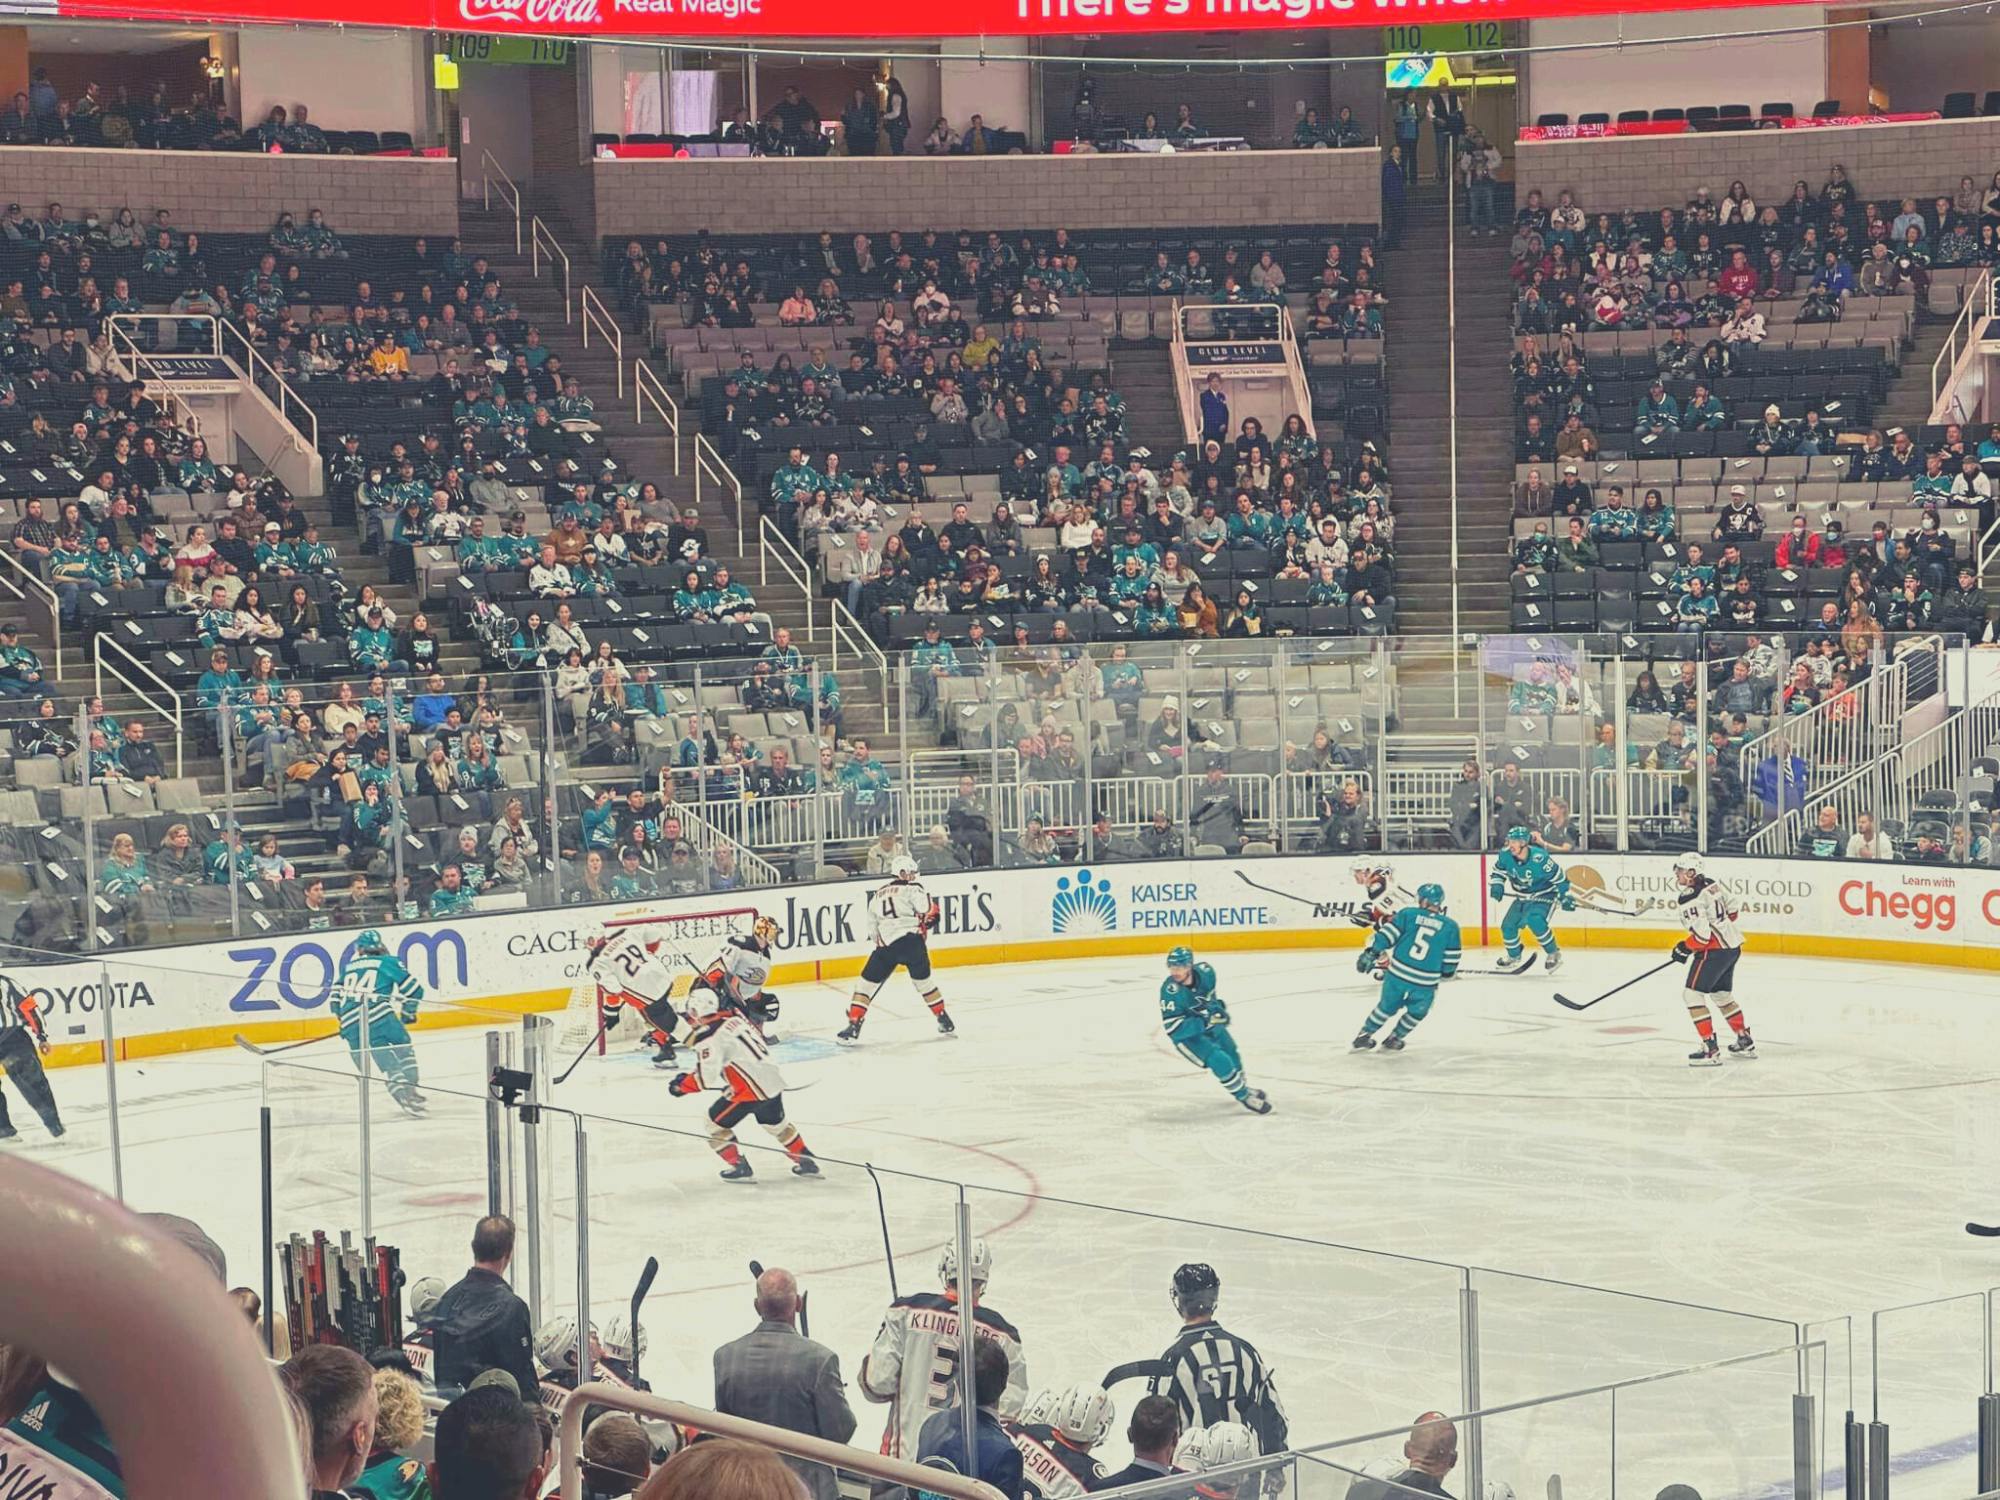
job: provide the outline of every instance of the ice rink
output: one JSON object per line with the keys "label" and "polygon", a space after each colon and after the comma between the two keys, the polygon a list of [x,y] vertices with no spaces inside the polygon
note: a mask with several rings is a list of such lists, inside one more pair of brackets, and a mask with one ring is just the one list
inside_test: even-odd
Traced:
{"label": "ice rink", "polygon": [[[757,1151],[754,1185],[721,1184],[698,1101],[673,1099],[642,1051],[588,1058],[554,1102],[586,1115],[591,1301],[600,1324],[623,1305],[647,1254],[663,1263],[646,1315],[654,1385],[705,1400],[712,1347],[752,1326],[747,1259],[793,1268],[810,1294],[811,1333],[838,1351],[851,1385],[891,1291],[869,1162],[878,1168],[899,1288],[930,1289],[961,1187],[996,1260],[988,1301],[1021,1329],[1033,1386],[1065,1385],[1161,1350],[1175,1331],[1167,1278],[1181,1260],[1207,1260],[1221,1273],[1223,1321],[1258,1344],[1275,1367],[1298,1442],[1344,1438],[1461,1406],[1461,1289],[1476,1292],[1480,1398],[1489,1407],[1823,1338],[1806,1380],[1823,1402],[1818,1472],[1837,1470],[1847,1407],[1890,1422],[1901,1494],[1972,1495],[1974,1400],[1986,1383],[1986,1303],[1976,1298],[1886,1317],[1874,1351],[1866,1312],[2000,1286],[2000,1247],[1964,1234],[1965,1220],[2000,1218],[2000,1039],[1991,980],[1946,969],[1771,958],[1751,951],[1738,978],[1762,1057],[1698,1071],[1674,972],[1578,1015],[1552,1004],[1552,991],[1593,995],[1657,961],[1650,951],[1572,952],[1560,975],[1455,980],[1402,1055],[1348,1051],[1373,995],[1345,950],[1214,955],[1249,1077],[1277,1107],[1254,1118],[1168,1048],[1157,1022],[1158,957],[940,970],[960,1037],[941,1040],[904,978],[891,980],[856,1052],[835,1049],[846,985],[795,986],[783,993],[790,1114],[828,1166],[824,1181],[794,1180],[780,1157]],[[270,1070],[278,1232],[358,1228],[359,1090],[344,1048],[329,1040],[269,1065],[239,1050],[120,1066],[127,1200],[196,1217],[226,1247],[235,1281],[258,1281],[258,1108]],[[1555,1474],[1573,1496],[1652,1495],[1667,1482],[1692,1482],[1707,1500],[1790,1488],[1796,1361],[1789,1354],[1488,1419],[1485,1474],[1538,1497]],[[408,1120],[378,1093],[370,1114],[374,1234],[401,1247],[408,1275],[459,1275],[471,1221],[487,1203],[482,1037],[462,1029],[419,1037],[432,1118]],[[544,1307],[575,1304],[575,1126],[554,1112],[543,1124]],[[101,1074],[71,1069],[53,1076],[72,1134],[53,1146],[18,1106],[24,1150],[106,1188],[111,1162]],[[525,1131],[515,1126],[503,1188],[525,1217]],[[856,1440],[874,1444],[885,1408],[870,1407]],[[1355,1463],[1397,1446],[1378,1440],[1350,1452]]]}

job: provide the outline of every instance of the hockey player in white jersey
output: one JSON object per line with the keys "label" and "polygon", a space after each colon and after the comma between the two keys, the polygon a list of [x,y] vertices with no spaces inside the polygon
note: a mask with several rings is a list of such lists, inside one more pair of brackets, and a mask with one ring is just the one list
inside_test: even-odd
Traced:
{"label": "hockey player in white jersey", "polygon": [[642,1015],[651,1028],[647,1038],[656,1045],[654,1065],[666,1068],[675,1062],[675,1047],[672,1038],[678,1019],[672,1003],[679,978],[661,938],[648,937],[643,926],[607,927],[588,947],[587,972],[597,987],[601,1024],[606,1031],[616,1030],[627,1006]]}
{"label": "hockey player in white jersey", "polygon": [[791,1158],[794,1175],[819,1177],[819,1166],[798,1131],[785,1117],[783,1075],[770,1059],[768,1049],[751,1021],[737,1012],[712,1009],[708,990],[694,990],[686,1018],[693,1055],[692,1066],[674,1077],[669,1088],[677,1097],[712,1091],[721,1095],[709,1108],[711,1146],[726,1164],[721,1179],[735,1183],[751,1182],[755,1174],[737,1142],[735,1126],[752,1117],[775,1137]]}
{"label": "hockey player in white jersey", "polygon": [[1090,1453],[1108,1434],[1115,1419],[1115,1406],[1107,1392],[1098,1387],[1078,1385],[1058,1394],[1042,1393],[1048,1400],[1046,1411],[1038,1412],[1032,1402],[1019,1421],[1002,1423],[1022,1459],[1025,1500],[1071,1500],[1101,1487],[1106,1474]]}
{"label": "hockey player in white jersey", "polygon": [[779,928],[775,918],[758,916],[748,934],[732,936],[713,960],[705,967],[695,983],[715,995],[717,1009],[737,1011],[747,1017],[767,1045],[778,1041],[771,1027],[779,1012],[779,1000],[765,989],[773,964],[773,949]]}
{"label": "hockey player in white jersey", "polygon": [[[948,1243],[939,1259],[939,1273],[944,1290],[899,1297],[889,1308],[859,1373],[859,1387],[867,1400],[892,1406],[880,1450],[887,1456],[913,1459],[924,1422],[936,1412],[957,1404],[960,1350],[959,1273],[957,1245]],[[1017,1329],[985,1302],[985,1287],[991,1272],[991,1254],[983,1238],[972,1241],[970,1277],[977,1301],[973,1325],[977,1339],[997,1342],[1009,1361],[1007,1391],[999,1406],[999,1416],[1009,1420],[1024,1409],[1028,1391],[1026,1363]]]}
{"label": "hockey player in white jersey", "polygon": [[881,987],[899,967],[905,968],[937,1021],[939,1033],[949,1036],[956,1032],[938,987],[931,980],[932,968],[926,938],[938,921],[939,906],[917,879],[918,867],[912,858],[903,854],[892,865],[892,880],[869,897],[869,908],[875,946],[864,967],[848,1010],[848,1024],[835,1037],[842,1046],[857,1044],[869,1009]]}
{"label": "hockey player in white jersey", "polygon": [[1352,880],[1362,891],[1362,900],[1348,918],[1357,927],[1375,929],[1382,927],[1399,907],[1413,903],[1415,897],[1396,884],[1394,867],[1382,856],[1363,855],[1356,858],[1351,865]]}
{"label": "hockey player in white jersey", "polygon": [[1688,934],[1673,950],[1674,961],[1689,964],[1684,997],[1701,1044],[1689,1057],[1691,1067],[1719,1066],[1723,1060],[1710,1007],[1720,1013],[1735,1035],[1727,1050],[1732,1057],[1748,1060],[1757,1056],[1749,1025],[1733,994],[1734,974],[1743,945],[1739,903],[1724,885],[1708,876],[1702,855],[1691,852],[1676,857],[1673,868],[1679,889],[1678,910]]}

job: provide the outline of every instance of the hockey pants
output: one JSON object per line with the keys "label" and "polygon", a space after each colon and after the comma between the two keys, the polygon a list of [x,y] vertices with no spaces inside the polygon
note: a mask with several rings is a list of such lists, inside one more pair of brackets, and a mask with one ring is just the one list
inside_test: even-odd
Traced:
{"label": "hockey pants", "polygon": [[1521,932],[1524,925],[1544,952],[1554,951],[1557,946],[1552,932],[1550,916],[1553,903],[1546,899],[1514,898],[1509,904],[1502,918],[1501,931],[1506,951],[1510,957],[1519,955],[1522,950]]}
{"label": "hockey pants", "polygon": [[[25,1027],[0,1028],[0,1067],[46,1126],[53,1128],[60,1124],[59,1112],[38,1051]],[[0,1092],[0,1128],[10,1124],[4,1092]]]}
{"label": "hockey pants", "polygon": [[1205,1068],[1213,1074],[1226,1090],[1239,1097],[1246,1091],[1239,1053],[1230,1033],[1225,1027],[1213,1027],[1173,1044],[1182,1056],[1197,1067]]}
{"label": "hockey pants", "polygon": [[[380,1076],[391,1093],[398,1094],[414,1091],[419,1083],[417,1062],[407,1030],[400,1021],[390,1020],[371,1025],[369,1050],[371,1070]],[[349,1037],[343,1033],[348,1041],[352,1058],[358,1071],[362,1064],[362,1045],[358,1036]]]}

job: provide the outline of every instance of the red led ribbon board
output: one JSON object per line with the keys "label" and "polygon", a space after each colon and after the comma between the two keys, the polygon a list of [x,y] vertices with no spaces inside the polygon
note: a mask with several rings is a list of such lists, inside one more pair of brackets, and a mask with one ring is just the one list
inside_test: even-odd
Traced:
{"label": "red led ribbon board", "polygon": [[625,37],[689,38],[716,41],[768,38],[842,38],[878,44],[927,37],[1004,37],[1286,30],[1597,16],[1640,11],[1680,11],[1743,6],[1758,0],[1433,0],[1070,0],[957,0],[949,5],[922,0],[872,0],[866,4],[827,4],[820,0],[402,0],[223,0],[195,15],[184,0],[56,0],[62,16],[232,23],[236,22],[323,23],[560,38]]}

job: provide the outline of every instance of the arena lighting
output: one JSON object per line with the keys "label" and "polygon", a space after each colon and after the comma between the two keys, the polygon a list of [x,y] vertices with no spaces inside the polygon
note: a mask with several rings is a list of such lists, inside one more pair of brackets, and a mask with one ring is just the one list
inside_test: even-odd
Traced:
{"label": "arena lighting", "polygon": [[[1479,0],[969,0],[943,7],[922,0],[878,0],[865,13],[868,36],[890,42],[923,38],[1109,36],[1177,33],[1233,34],[1254,31],[1379,27],[1400,22],[1504,21],[1517,19],[1602,17],[1608,14],[1738,8],[1760,0]],[[697,43],[779,38],[858,38],[855,11],[810,0],[417,0],[227,0],[207,17],[214,22],[324,23],[569,39],[658,38]],[[56,0],[58,16],[159,20],[185,15],[184,0]]]}

